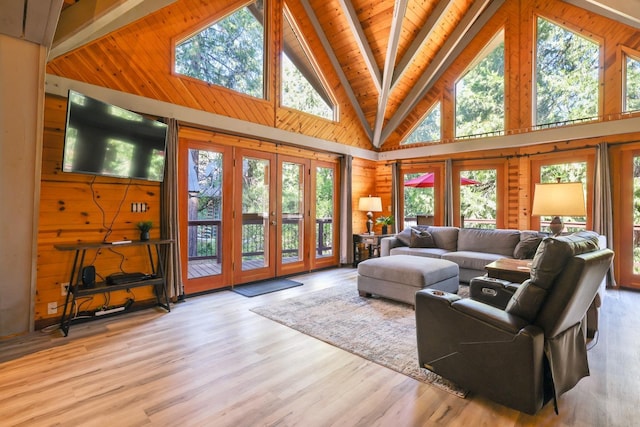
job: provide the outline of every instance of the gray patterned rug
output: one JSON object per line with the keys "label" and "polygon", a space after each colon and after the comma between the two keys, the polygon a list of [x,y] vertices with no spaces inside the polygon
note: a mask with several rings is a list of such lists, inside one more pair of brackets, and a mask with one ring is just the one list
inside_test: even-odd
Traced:
{"label": "gray patterned rug", "polygon": [[[372,298],[363,298],[358,295],[355,282],[325,289],[264,306],[253,308],[251,311],[311,336],[420,381],[435,385],[457,396],[464,398],[467,393],[454,384],[434,373],[420,368],[417,357],[415,312],[410,306],[384,299]],[[462,285],[460,294],[466,293],[468,287]]]}

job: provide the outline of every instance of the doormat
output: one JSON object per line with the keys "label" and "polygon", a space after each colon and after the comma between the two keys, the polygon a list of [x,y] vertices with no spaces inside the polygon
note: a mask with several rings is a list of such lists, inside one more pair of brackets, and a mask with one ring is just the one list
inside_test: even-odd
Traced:
{"label": "doormat", "polygon": [[250,284],[236,286],[232,287],[232,291],[247,297],[252,297],[278,291],[304,285],[302,283],[287,279],[272,279]]}

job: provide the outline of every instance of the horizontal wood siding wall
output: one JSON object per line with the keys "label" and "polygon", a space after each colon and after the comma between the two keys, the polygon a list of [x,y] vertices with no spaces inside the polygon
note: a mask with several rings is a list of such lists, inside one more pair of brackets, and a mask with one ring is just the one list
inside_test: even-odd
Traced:
{"label": "horizontal wood siding wall", "polygon": [[[339,121],[332,121],[280,107],[276,96],[279,92],[280,83],[278,57],[272,44],[268,44],[265,54],[269,61],[265,71],[266,99],[259,99],[228,89],[174,73],[174,44],[205,28],[227,14],[244,5],[245,1],[221,2],[203,2],[196,0],[185,0],[173,4],[103,37],[94,42],[53,60],[48,64],[47,72],[59,76],[157,100],[230,117],[361,148],[372,148],[368,138],[326,54],[317,41],[311,40],[314,56],[323,72],[338,103]],[[273,15],[267,26],[267,38],[271,40],[280,37],[281,10],[277,7],[278,1],[269,10]],[[310,29],[310,25],[303,11],[297,17]]]}

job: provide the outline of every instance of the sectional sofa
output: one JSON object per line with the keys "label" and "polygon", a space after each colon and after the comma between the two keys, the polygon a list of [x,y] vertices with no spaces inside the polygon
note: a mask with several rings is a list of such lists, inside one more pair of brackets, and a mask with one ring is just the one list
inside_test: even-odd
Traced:
{"label": "sectional sofa", "polygon": [[532,259],[538,246],[546,234],[534,231],[523,231],[507,229],[481,229],[435,226],[413,226],[406,229],[394,236],[381,239],[380,255],[384,256],[401,254],[444,259],[454,262],[459,266],[459,276],[460,282],[469,283],[472,278],[484,275],[486,265],[500,258]]}
{"label": "sectional sofa", "polygon": [[[485,265],[502,258],[533,259],[539,244],[548,234],[530,230],[523,231],[508,229],[479,229],[437,226],[413,226],[406,229],[394,236],[381,238],[380,256],[399,255],[410,255],[443,259],[455,262],[459,267],[459,282],[468,284],[473,278],[486,275]],[[607,280],[603,280],[598,292],[587,313],[587,327],[589,336],[593,336],[598,329],[599,311],[603,298]],[[605,236],[599,236],[599,245],[601,249],[606,248],[606,240]],[[516,288],[510,288],[511,293]]]}

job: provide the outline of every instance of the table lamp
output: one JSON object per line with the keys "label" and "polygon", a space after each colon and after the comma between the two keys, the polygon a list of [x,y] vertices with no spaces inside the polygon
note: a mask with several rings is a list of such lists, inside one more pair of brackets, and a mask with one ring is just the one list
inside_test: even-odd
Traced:
{"label": "table lamp", "polygon": [[565,227],[560,216],[586,216],[585,200],[583,186],[581,182],[567,183],[535,183],[532,211],[531,215],[536,216],[554,216],[549,226],[552,233],[555,236],[559,235]]}
{"label": "table lamp", "polygon": [[370,195],[367,197],[361,197],[359,200],[358,210],[367,212],[367,234],[373,234],[372,228],[373,226],[373,212],[381,212],[382,210],[381,197],[373,197]]}

